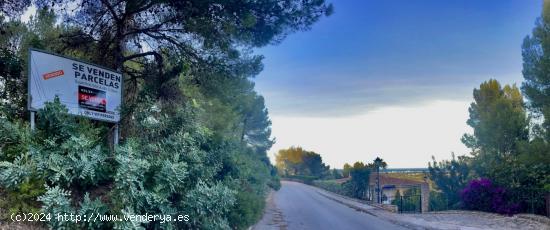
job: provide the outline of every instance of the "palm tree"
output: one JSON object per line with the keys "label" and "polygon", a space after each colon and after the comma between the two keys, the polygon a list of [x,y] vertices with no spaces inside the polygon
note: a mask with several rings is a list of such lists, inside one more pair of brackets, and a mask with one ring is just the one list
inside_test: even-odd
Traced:
{"label": "palm tree", "polygon": [[378,157],[374,160],[375,165],[377,165],[382,168],[385,169],[387,168],[387,164],[382,158]]}

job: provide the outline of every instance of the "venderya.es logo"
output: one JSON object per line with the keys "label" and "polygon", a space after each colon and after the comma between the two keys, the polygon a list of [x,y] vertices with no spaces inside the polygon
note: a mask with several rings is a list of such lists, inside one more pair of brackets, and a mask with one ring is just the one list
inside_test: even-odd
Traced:
{"label": "venderya.es logo", "polygon": [[62,70],[58,70],[56,71],[44,74],[43,75],[43,79],[46,80],[56,77],[62,76],[64,75],[64,71]]}

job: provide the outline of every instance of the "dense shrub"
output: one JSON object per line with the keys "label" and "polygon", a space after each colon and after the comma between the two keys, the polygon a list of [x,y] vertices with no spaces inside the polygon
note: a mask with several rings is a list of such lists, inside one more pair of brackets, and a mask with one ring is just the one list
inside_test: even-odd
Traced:
{"label": "dense shrub", "polygon": [[32,212],[30,213],[40,212],[39,203],[36,198],[41,195],[46,191],[43,187],[44,181],[39,178],[35,179],[32,179],[22,182],[20,186],[9,189],[3,192],[4,194],[0,191],[0,197],[5,196],[3,199],[0,198],[0,207],[8,207],[8,213],[0,213],[0,219],[9,219],[8,215],[12,213],[19,213],[17,212],[25,213]]}
{"label": "dense shrub", "polygon": [[433,191],[430,191],[429,206],[430,211],[442,211],[450,209],[454,209],[457,207],[449,206],[449,201],[445,193]]}
{"label": "dense shrub", "polygon": [[371,166],[362,164],[361,162],[356,162],[350,172],[351,179],[346,182],[344,186],[350,186],[352,191],[352,195],[354,198],[363,199],[365,195],[368,188],[371,170],[372,170]]}
{"label": "dense shrub", "polygon": [[286,179],[296,181],[307,184],[312,185],[314,181],[315,180],[320,178],[316,176],[315,176],[297,175],[289,175],[284,177],[284,179]]}
{"label": "dense shrub", "polygon": [[429,176],[436,186],[437,190],[441,192],[445,197],[450,207],[456,208],[460,208],[460,202],[459,191],[465,187],[471,176],[471,167],[469,163],[472,159],[466,156],[461,156],[455,157],[454,152],[451,159],[438,162],[436,161],[435,157],[432,157],[432,161],[429,165]]}
{"label": "dense shrub", "polygon": [[343,183],[339,183],[334,180],[317,180],[313,182],[314,187],[315,186],[324,189],[328,191],[336,193],[345,196],[352,197],[354,196],[354,192],[352,184],[348,182]]}
{"label": "dense shrub", "polygon": [[[87,223],[60,222],[53,219],[47,224],[54,229],[110,228],[131,229],[244,229],[258,219],[262,209],[268,180],[271,176],[269,167],[256,152],[237,144],[217,144],[213,142],[211,132],[195,120],[194,109],[187,107],[167,111],[157,103],[145,102],[137,109],[136,126],[148,131],[127,139],[112,153],[102,143],[102,129],[94,127],[90,122],[68,115],[66,109],[57,101],[46,105],[45,109],[38,112],[39,119],[33,139],[28,143],[19,141],[27,151],[23,152],[13,161],[0,161],[0,186],[6,190],[7,198],[2,197],[2,207],[12,207],[11,212],[38,212],[51,213],[53,217],[58,214],[86,214],[93,213],[116,214],[150,214],[175,215],[186,214],[191,217],[189,222],[172,222],[168,223],[106,222]],[[4,132],[0,136],[10,135]]]}
{"label": "dense shrub", "polygon": [[325,189],[342,195],[351,197],[359,199],[365,199],[366,194],[368,189],[370,174],[374,166],[371,164],[365,164],[361,162],[356,162],[349,170],[350,179],[343,183],[337,183],[334,181],[329,180],[317,182],[314,184],[317,186]]}
{"label": "dense shrub", "polygon": [[237,193],[236,200],[236,204],[232,210],[229,214],[229,219],[230,223],[233,223],[233,229],[245,229],[253,224],[257,220],[262,216],[264,207],[265,207],[264,196],[250,192],[242,191]]}
{"label": "dense shrub", "polygon": [[469,182],[467,186],[462,190],[460,194],[464,208],[471,210],[485,211],[490,212],[495,212],[497,213],[511,215],[519,212],[520,208],[518,204],[509,201],[507,190],[502,187],[497,186],[490,180],[486,178],[482,178],[480,179],[475,179]]}
{"label": "dense shrub", "polygon": [[311,176],[319,178],[328,176],[330,174],[329,167],[323,163],[321,155],[312,151],[308,151],[300,147],[291,147],[287,149],[282,149],[275,155],[276,159],[276,166],[280,173],[284,176],[300,175],[307,176]]}
{"label": "dense shrub", "polygon": [[317,180],[313,182],[314,187],[315,186],[338,194],[344,195],[344,191],[342,185],[332,180]]}
{"label": "dense shrub", "polygon": [[280,177],[276,174],[274,176],[273,174],[271,178],[268,182],[268,186],[273,189],[275,190],[279,190],[281,187]]}

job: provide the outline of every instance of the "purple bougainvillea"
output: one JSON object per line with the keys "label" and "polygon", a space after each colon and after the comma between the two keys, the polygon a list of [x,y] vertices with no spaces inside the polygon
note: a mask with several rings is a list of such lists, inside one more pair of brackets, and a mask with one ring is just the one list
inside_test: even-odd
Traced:
{"label": "purple bougainvillea", "polygon": [[500,213],[501,214],[512,215],[516,213],[520,210],[520,206],[516,203],[512,203],[509,201],[507,192],[505,188],[494,185],[491,180],[484,178],[472,180],[460,193],[460,194],[464,208],[471,210],[475,210]]}

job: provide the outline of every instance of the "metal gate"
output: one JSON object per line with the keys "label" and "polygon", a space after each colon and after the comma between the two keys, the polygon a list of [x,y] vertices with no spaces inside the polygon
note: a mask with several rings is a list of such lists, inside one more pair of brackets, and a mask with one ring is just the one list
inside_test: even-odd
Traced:
{"label": "metal gate", "polygon": [[421,199],[422,199],[421,195],[404,195],[396,198],[395,202],[398,208],[398,212],[401,213],[420,213],[422,212]]}
{"label": "metal gate", "polygon": [[409,187],[400,187],[396,192],[394,196],[389,197],[383,196],[383,201],[388,204],[395,205],[398,213],[422,213],[422,198],[419,186],[411,186]]}

